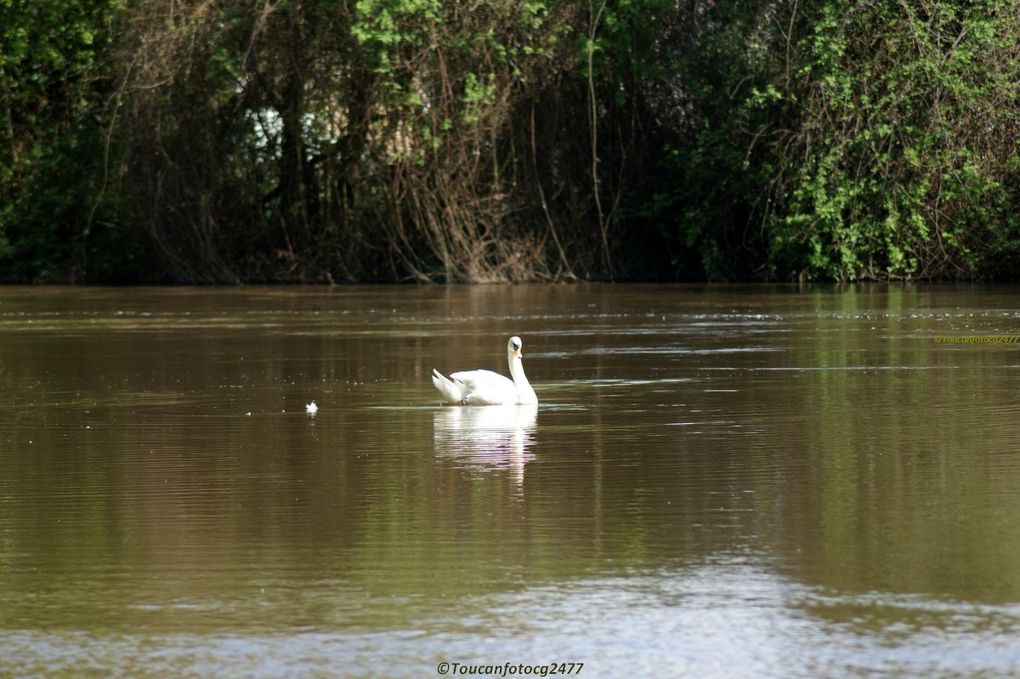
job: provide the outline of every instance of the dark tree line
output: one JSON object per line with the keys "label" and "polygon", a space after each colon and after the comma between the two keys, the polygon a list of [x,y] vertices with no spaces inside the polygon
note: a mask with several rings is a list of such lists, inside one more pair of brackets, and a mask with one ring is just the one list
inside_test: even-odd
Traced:
{"label": "dark tree line", "polygon": [[717,2],[712,0],[320,0],[135,0],[0,0],[0,279],[11,281],[180,282],[508,281],[598,279],[876,279],[1013,277],[1020,267],[1020,157],[1017,150],[1020,84],[1020,0],[790,0]]}

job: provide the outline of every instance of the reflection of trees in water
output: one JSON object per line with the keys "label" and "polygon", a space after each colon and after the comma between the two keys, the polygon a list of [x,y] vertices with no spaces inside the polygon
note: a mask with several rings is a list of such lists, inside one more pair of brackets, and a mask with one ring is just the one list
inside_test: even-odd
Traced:
{"label": "reflection of trees in water", "polygon": [[525,464],[533,459],[534,430],[537,417],[537,405],[519,406],[445,407],[434,413],[434,442],[436,454],[452,459],[462,466],[486,470],[509,470],[514,481],[519,488],[523,484]]}

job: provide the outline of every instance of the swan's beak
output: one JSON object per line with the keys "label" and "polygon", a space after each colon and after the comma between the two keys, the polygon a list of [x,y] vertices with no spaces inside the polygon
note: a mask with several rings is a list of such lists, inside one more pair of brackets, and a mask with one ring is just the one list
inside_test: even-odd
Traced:
{"label": "swan's beak", "polygon": [[514,356],[517,358],[523,358],[523,357],[521,349],[515,349],[514,352]]}

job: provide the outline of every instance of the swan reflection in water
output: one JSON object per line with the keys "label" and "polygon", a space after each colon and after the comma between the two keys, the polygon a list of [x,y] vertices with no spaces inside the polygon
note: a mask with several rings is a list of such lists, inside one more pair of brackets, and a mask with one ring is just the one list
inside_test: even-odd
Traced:
{"label": "swan reflection in water", "polygon": [[436,454],[455,460],[462,466],[486,470],[509,470],[511,477],[519,488],[523,484],[525,464],[533,459],[534,432],[537,415],[537,405],[505,405],[466,407],[444,407],[434,413],[434,441]]}

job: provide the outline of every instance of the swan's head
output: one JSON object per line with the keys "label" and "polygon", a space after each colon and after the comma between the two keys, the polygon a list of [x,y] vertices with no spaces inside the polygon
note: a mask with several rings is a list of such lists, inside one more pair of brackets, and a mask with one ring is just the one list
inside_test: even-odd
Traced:
{"label": "swan's head", "polygon": [[518,358],[522,358],[521,348],[522,350],[522,342],[520,338],[515,335],[508,340],[508,351],[512,357]]}

